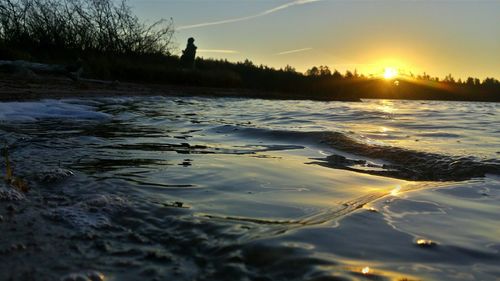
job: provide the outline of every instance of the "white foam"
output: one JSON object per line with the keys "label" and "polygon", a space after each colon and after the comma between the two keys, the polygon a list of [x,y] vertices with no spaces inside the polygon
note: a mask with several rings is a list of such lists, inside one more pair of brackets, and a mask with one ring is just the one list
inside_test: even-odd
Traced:
{"label": "white foam", "polygon": [[20,121],[29,122],[44,119],[87,119],[96,120],[107,119],[111,117],[109,114],[98,112],[96,108],[92,106],[81,104],[75,104],[73,100],[71,103],[62,100],[44,100],[40,101],[20,102],[0,102],[0,121]]}

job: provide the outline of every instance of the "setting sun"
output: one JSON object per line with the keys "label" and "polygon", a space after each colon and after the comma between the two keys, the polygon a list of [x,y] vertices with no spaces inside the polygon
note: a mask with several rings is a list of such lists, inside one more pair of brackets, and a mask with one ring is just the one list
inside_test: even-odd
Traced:
{"label": "setting sun", "polygon": [[387,67],[389,68],[385,68],[384,74],[384,78],[387,79],[391,79],[395,78],[398,74],[398,72],[396,68]]}

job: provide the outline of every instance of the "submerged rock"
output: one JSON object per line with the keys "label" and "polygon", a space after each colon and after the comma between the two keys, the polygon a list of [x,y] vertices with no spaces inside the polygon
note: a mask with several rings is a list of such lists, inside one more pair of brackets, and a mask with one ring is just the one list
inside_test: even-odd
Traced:
{"label": "submerged rock", "polygon": [[349,159],[343,156],[334,154],[333,155],[327,156],[326,159],[330,165],[337,166],[346,166],[361,165],[365,165],[366,163],[366,161],[365,160],[361,160]]}

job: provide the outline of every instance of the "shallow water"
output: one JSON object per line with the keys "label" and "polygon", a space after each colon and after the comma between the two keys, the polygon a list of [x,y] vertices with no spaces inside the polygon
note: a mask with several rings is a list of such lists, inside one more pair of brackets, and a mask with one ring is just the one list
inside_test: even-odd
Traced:
{"label": "shallow water", "polygon": [[31,190],[25,195],[0,182],[0,280],[100,280],[276,280],[445,280],[494,280],[500,278],[500,223],[497,217],[500,212],[500,131],[498,125],[500,107],[494,103],[368,100],[362,103],[161,97],[131,98],[0,103],[0,135],[7,144],[15,174],[27,180]]}

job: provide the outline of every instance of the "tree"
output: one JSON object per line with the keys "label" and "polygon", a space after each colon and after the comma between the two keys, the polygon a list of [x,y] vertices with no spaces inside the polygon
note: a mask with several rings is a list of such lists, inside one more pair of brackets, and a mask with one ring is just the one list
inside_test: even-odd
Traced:
{"label": "tree", "polygon": [[500,84],[500,81],[499,81],[494,78],[490,78],[488,77],[483,80],[482,85],[487,86],[494,86]]}
{"label": "tree", "polygon": [[332,75],[333,79],[338,80],[342,79],[343,77],[341,73],[337,70],[335,69]]}
{"label": "tree", "polygon": [[451,74],[449,74],[445,77],[444,82],[449,83],[455,83],[455,79],[453,78]]}
{"label": "tree", "polygon": [[287,72],[296,73],[296,69],[293,67],[287,64],[283,70],[285,72]]}
{"label": "tree", "polygon": [[87,51],[117,54],[158,54],[169,55],[173,48],[172,40],[174,32],[172,19],[168,20],[163,19],[148,25],[141,22],[124,0],[65,0],[0,0],[0,42],[9,47],[25,50],[50,50],[54,52],[58,52],[71,50],[80,53]]}
{"label": "tree", "polygon": [[319,75],[322,76],[331,76],[331,72],[328,66],[320,66],[319,69]]}
{"label": "tree", "polygon": [[466,81],[466,84],[469,86],[474,86],[474,78],[470,77],[468,77]]}
{"label": "tree", "polygon": [[252,67],[254,66],[253,62],[248,59],[245,59],[245,60],[242,64],[247,67]]}
{"label": "tree", "polygon": [[312,68],[307,70],[305,74],[308,76],[319,76],[320,74],[320,69],[319,71],[318,67],[314,66]]}

